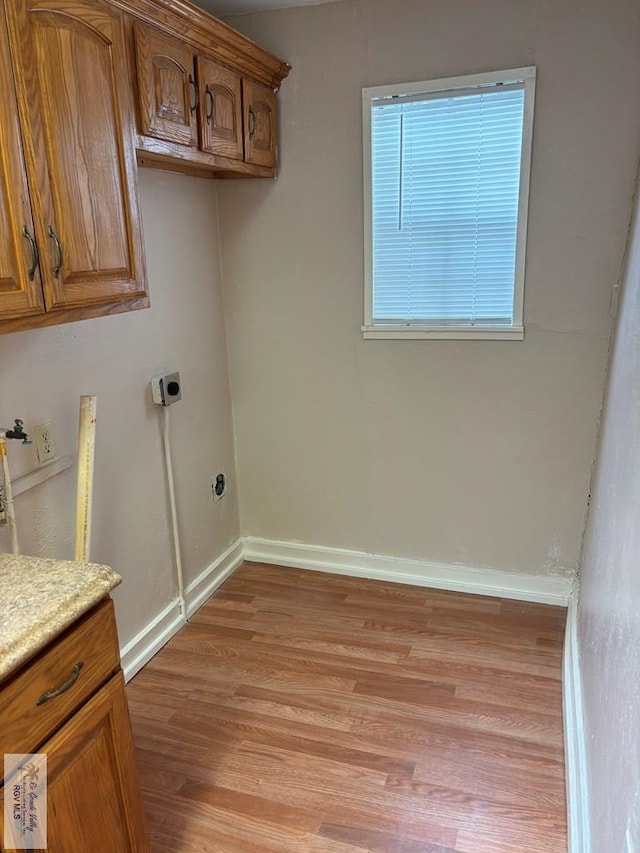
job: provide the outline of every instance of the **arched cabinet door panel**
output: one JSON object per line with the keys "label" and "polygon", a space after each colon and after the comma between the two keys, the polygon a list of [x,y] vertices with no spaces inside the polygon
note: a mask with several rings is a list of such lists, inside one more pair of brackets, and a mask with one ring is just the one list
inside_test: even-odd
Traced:
{"label": "arched cabinet door panel", "polygon": [[197,61],[199,93],[199,136],[200,148],[205,152],[238,160],[243,160],[242,112],[241,107],[241,83],[240,76],[232,71],[222,67],[199,55]]}
{"label": "arched cabinet door panel", "polygon": [[276,94],[266,86],[247,80],[243,80],[243,100],[245,151],[245,161],[257,165],[275,167],[276,163]]}
{"label": "arched cabinet door panel", "polygon": [[40,268],[47,310],[97,305],[144,296],[146,279],[136,182],[137,178],[133,140],[133,114],[122,14],[101,0],[18,0],[6,5],[21,120],[23,142],[37,241],[40,251]]}
{"label": "arched cabinet door panel", "polygon": [[198,92],[194,75],[194,57],[190,48],[150,27],[135,23],[135,43],[141,129],[143,134],[167,141],[193,147],[197,145],[197,126]]}

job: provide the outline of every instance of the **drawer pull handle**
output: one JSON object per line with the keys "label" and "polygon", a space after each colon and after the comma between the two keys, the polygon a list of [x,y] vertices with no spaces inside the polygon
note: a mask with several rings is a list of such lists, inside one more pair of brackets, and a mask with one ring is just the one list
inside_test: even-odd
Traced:
{"label": "drawer pull handle", "polygon": [[249,120],[249,137],[252,141],[255,137],[256,131],[256,116],[254,110],[250,105],[248,112]]}
{"label": "drawer pull handle", "polygon": [[78,661],[75,665],[71,676],[59,687],[53,690],[43,693],[36,702],[36,705],[41,705],[53,698],[55,698],[67,691],[76,681],[84,664],[83,661]]}

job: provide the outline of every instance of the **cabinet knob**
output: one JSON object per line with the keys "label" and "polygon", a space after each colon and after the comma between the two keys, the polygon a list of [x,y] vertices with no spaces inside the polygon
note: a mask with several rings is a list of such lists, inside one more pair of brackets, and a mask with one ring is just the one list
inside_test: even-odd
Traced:
{"label": "cabinet knob", "polygon": [[53,269],[53,274],[56,279],[59,275],[63,264],[63,252],[61,243],[53,227],[50,224],[48,231],[49,236],[53,239],[56,253],[56,264]]}
{"label": "cabinet knob", "polygon": [[22,232],[23,236],[28,240],[31,249],[32,257],[31,265],[28,271],[28,276],[30,281],[33,281],[35,276],[35,272],[38,266],[39,260],[37,245],[34,238],[29,231],[26,225],[25,225]]}
{"label": "cabinet knob", "polygon": [[252,141],[254,139],[256,131],[256,116],[254,111],[250,105],[248,113],[249,119],[249,137]]}

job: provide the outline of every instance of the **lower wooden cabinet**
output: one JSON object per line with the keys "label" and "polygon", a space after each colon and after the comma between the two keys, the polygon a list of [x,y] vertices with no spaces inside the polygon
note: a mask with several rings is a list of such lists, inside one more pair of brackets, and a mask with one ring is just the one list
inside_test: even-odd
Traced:
{"label": "lower wooden cabinet", "polygon": [[[47,852],[55,853],[149,853],[149,845],[135,759],[123,676],[120,667],[113,604],[108,598],[82,618],[0,687],[0,752],[4,754],[45,753],[47,758]],[[0,850],[10,853],[1,846],[4,834],[3,810],[0,806]]]}
{"label": "lower wooden cabinet", "polygon": [[48,755],[48,853],[68,853],[72,851],[98,851],[102,853],[142,853],[149,849],[144,816],[139,791],[122,673],[118,673],[49,741],[40,750]]}

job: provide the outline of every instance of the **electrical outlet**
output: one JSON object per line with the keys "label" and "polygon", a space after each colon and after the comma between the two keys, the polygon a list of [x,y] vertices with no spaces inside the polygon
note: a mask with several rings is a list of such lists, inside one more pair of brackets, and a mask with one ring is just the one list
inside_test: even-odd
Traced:
{"label": "electrical outlet", "polygon": [[49,421],[35,427],[34,431],[37,454],[39,463],[42,464],[56,457],[56,450],[52,426]]}
{"label": "electrical outlet", "polygon": [[228,486],[226,476],[222,471],[211,478],[211,483],[213,500],[217,502],[223,498],[227,494]]}

